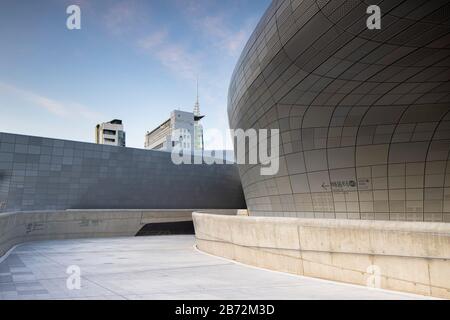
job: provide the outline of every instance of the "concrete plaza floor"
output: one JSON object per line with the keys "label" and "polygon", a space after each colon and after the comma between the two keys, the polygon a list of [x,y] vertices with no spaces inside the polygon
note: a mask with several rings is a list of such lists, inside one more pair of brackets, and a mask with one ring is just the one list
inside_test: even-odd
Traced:
{"label": "concrete plaza floor", "polygon": [[[198,252],[193,246],[194,236],[158,236],[148,237],[46,241],[24,244],[15,248],[0,265],[0,299],[413,299],[422,297],[343,284],[327,281],[273,272],[245,266]],[[67,269],[71,266],[78,266],[81,273],[81,289],[68,290],[66,282],[69,276]]]}

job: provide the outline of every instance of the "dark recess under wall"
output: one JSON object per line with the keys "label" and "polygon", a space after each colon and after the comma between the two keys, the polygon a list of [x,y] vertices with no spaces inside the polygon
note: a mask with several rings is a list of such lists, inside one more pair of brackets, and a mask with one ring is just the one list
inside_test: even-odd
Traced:
{"label": "dark recess under wall", "polygon": [[191,235],[195,234],[194,226],[192,221],[183,221],[179,222],[155,223],[146,224],[142,227],[136,235],[137,236],[145,236],[168,235]]}

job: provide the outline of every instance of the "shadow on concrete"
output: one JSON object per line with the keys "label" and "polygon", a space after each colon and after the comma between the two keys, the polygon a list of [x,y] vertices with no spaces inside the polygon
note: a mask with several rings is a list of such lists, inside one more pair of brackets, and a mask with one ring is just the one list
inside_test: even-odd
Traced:
{"label": "shadow on concrete", "polygon": [[154,223],[147,224],[142,227],[136,235],[137,236],[146,236],[169,235],[191,235],[195,234],[194,226],[192,221],[183,221],[179,222]]}

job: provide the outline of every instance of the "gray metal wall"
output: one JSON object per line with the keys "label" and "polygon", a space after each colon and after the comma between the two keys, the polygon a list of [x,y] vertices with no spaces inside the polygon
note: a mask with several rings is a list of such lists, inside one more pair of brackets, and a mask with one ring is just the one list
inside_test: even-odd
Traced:
{"label": "gray metal wall", "polygon": [[[242,165],[239,169],[248,207],[252,215],[262,215],[333,218],[433,221],[450,221],[450,21],[448,1],[409,0],[370,1],[312,0],[274,0],[248,42],[237,65],[230,85],[228,113],[231,128],[279,128],[281,137],[280,172],[275,176],[260,176],[260,166]],[[370,4],[379,4],[382,13],[380,30],[369,30],[365,24],[369,15],[365,12]]]}
{"label": "gray metal wall", "polygon": [[0,133],[0,211],[66,209],[176,209],[180,208],[217,209],[246,208],[239,176],[235,165],[174,165],[171,160],[170,153],[155,151],[108,146],[20,135]]}

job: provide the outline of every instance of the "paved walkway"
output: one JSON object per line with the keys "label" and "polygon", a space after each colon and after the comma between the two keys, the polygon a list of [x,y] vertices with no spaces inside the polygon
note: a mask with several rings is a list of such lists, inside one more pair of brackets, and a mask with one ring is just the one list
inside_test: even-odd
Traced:
{"label": "paved walkway", "polygon": [[[0,264],[0,299],[411,299],[412,295],[377,290],[314,279],[294,276],[248,267],[200,253],[193,248],[194,240],[193,236],[159,236],[150,237],[77,240],[47,241],[25,244],[18,247]],[[81,273],[81,290],[69,290],[66,284],[69,274],[66,273],[68,266],[79,266]]]}

